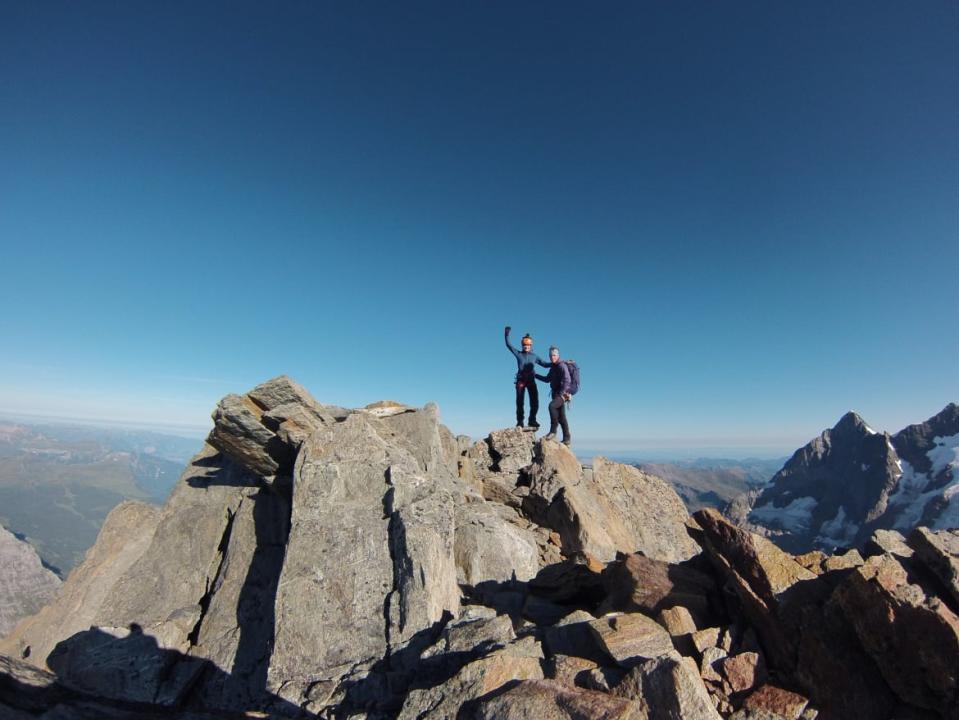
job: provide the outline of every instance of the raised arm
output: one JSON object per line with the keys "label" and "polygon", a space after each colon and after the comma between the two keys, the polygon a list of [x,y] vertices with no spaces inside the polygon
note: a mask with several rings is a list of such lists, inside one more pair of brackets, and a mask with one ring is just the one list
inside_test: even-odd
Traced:
{"label": "raised arm", "polygon": [[518,356],[519,352],[516,348],[511,345],[509,339],[511,328],[510,326],[507,326],[504,331],[504,338],[506,346],[511,353],[515,356]]}

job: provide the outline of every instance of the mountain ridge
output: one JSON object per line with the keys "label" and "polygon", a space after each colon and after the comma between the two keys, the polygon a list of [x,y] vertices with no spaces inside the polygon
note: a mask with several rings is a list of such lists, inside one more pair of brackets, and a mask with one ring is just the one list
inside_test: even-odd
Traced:
{"label": "mountain ridge", "polygon": [[952,403],[925,422],[908,426],[894,435],[874,431],[856,412],[846,412],[835,425],[798,450],[755,498],[742,498],[730,512],[753,530],[766,533],[787,550],[801,552],[817,548],[862,547],[876,529],[910,530],[921,524],[937,529],[959,525],[959,506],[952,501],[959,476],[953,469],[959,464],[959,405]]}
{"label": "mountain ridge", "polygon": [[948,670],[959,664],[959,534],[922,530],[897,540],[893,533],[875,537],[876,553],[793,556],[708,509],[689,515],[675,491],[660,477],[599,457],[585,468],[566,446],[515,428],[495,430],[477,443],[442,426],[436,405],[414,408],[388,402],[349,411],[322,406],[290,378],[280,377],[217,403],[214,430],[161,509],[130,501],[111,512],[99,539],[50,604],[0,643],[0,710],[34,717],[50,711],[74,717],[125,720],[141,714],[181,718],[254,716],[417,720],[605,717],[644,720],[663,715],[687,720],[813,718],[955,717],[959,710],[959,680]]}

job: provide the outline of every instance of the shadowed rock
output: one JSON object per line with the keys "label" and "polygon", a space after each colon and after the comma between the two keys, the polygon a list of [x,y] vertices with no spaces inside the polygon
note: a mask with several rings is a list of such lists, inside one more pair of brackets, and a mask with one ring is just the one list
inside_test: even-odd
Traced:
{"label": "shadowed rock", "polygon": [[476,720],[518,720],[532,718],[539,720],[578,720],[586,718],[593,720],[646,720],[649,716],[633,701],[623,698],[618,698],[602,692],[570,688],[554,681],[544,680],[532,680],[521,682],[493,698],[480,703],[475,714]]}
{"label": "shadowed rock", "polygon": [[645,661],[631,669],[622,681],[612,691],[614,695],[634,700],[640,707],[644,718],[673,718],[684,720],[719,720],[720,716],[714,707],[707,690],[697,671],[694,663],[675,654],[671,654]]}
{"label": "shadowed rock", "polygon": [[926,590],[911,579],[903,565],[890,555],[871,557],[862,567],[855,569],[837,593],[838,601],[863,646],[876,662],[886,681],[899,697],[914,705],[941,713],[945,717],[959,717],[959,676],[955,673],[959,663],[959,617],[939,599],[927,594]]}
{"label": "shadowed rock", "polygon": [[111,511],[100,530],[96,544],[89,549],[84,560],[72,573],[52,603],[33,616],[26,619],[6,638],[0,642],[0,651],[15,657],[29,658],[32,663],[44,668],[46,658],[58,642],[95,624],[105,604],[110,602],[114,585],[139,559],[149,546],[161,514],[160,509],[143,503],[128,501],[120,504]]}
{"label": "shadowed rock", "polygon": [[758,631],[763,644],[776,666],[790,671],[795,667],[797,638],[791,623],[784,622],[792,609],[812,599],[803,591],[807,589],[815,594],[822,591],[808,581],[814,581],[817,576],[799,564],[789,555],[764,538],[735,527],[714,510],[708,509],[695,513],[694,518],[703,530],[705,548],[718,569],[725,575],[736,593],[744,614]]}
{"label": "shadowed rock", "polygon": [[910,535],[909,543],[915,550],[915,558],[932,572],[943,584],[947,588],[955,602],[959,604],[959,531],[953,530],[932,531],[927,528],[919,527]]}

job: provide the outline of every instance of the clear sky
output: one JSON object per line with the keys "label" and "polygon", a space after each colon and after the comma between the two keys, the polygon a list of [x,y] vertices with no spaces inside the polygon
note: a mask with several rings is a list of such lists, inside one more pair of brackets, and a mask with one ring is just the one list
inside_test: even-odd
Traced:
{"label": "clear sky", "polygon": [[552,342],[582,367],[583,387],[570,415],[576,444],[595,448],[694,447],[793,449],[855,408],[876,428],[895,431],[959,399],[957,388],[959,231],[959,2],[762,2],[478,3],[0,2],[0,410],[203,427],[218,397],[287,372],[324,401],[353,407],[386,397],[417,405],[436,400],[452,430],[475,435],[513,423],[512,359],[502,344],[502,327],[533,334],[543,355]]}

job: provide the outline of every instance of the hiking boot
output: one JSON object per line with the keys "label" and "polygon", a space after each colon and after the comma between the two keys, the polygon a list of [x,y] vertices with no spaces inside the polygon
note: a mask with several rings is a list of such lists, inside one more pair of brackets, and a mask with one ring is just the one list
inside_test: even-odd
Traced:
{"label": "hiking boot", "polygon": [[568,447],[571,445],[571,438],[566,438],[562,440],[562,443]]}
{"label": "hiking boot", "polygon": [[524,426],[522,422],[517,422],[516,425],[517,428],[523,428]]}
{"label": "hiking boot", "polygon": [[543,437],[543,440],[549,440],[553,441],[557,438],[556,437],[555,433],[550,433]]}
{"label": "hiking boot", "polygon": [[540,426],[539,423],[535,422],[536,421],[532,421],[527,424],[527,428],[528,427],[534,430],[539,430]]}

